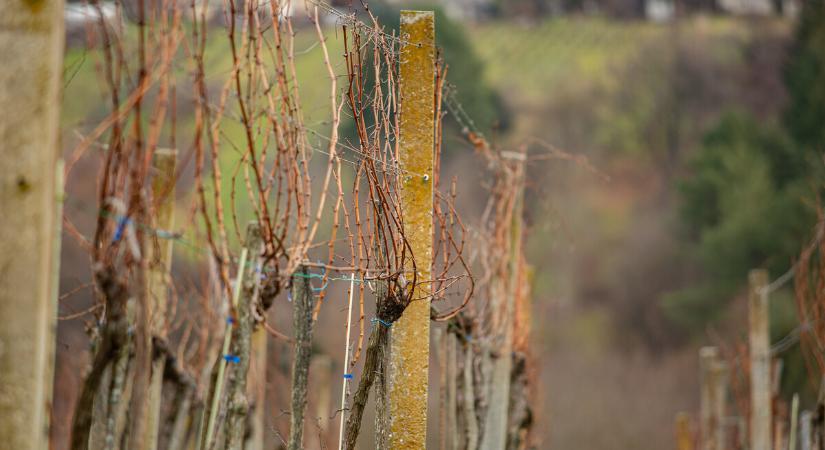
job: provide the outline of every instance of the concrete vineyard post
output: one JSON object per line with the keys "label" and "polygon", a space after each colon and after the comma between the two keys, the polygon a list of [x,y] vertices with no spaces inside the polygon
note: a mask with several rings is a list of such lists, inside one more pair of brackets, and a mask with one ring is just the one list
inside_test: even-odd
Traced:
{"label": "concrete vineyard post", "polygon": [[[177,151],[172,149],[158,149],[154,152],[152,165],[155,172],[152,182],[152,192],[155,217],[155,228],[159,231],[150,237],[147,247],[150,267],[149,282],[149,303],[150,337],[166,338],[168,299],[168,283],[171,269],[173,246],[173,241],[160,233],[171,233],[174,224],[175,182]],[[159,355],[153,352],[149,392],[146,398],[148,403],[145,436],[142,442],[144,450],[153,450],[157,449],[161,415],[163,376],[165,365],[165,355]]]}
{"label": "concrete vineyard post", "polygon": [[771,450],[771,430],[772,426],[771,411],[770,349],[769,336],[768,295],[767,291],[768,275],[764,269],[753,269],[749,275],[749,340],[751,371],[750,375],[751,383],[751,409],[750,450]]}
{"label": "concrete vineyard post", "polygon": [[[418,282],[413,293],[413,300],[392,328],[389,392],[390,435],[388,440],[390,449],[424,449],[426,444],[429,355],[430,288],[433,229],[433,184],[435,69],[434,13],[421,11],[401,11],[400,30],[401,42],[399,74],[400,82],[400,118],[399,145],[401,172],[401,202],[403,213],[405,235],[409,240],[415,260]],[[404,276],[411,280],[412,274],[408,273]],[[410,263],[405,270],[413,268]]]}
{"label": "concrete vineyard post", "polygon": [[59,153],[58,135],[63,46],[63,2],[59,0],[7,0],[0,3],[0,49],[5,67],[0,73],[0,180],[0,203],[4,212],[0,227],[0,314],[4,321],[0,331],[0,446],[21,450],[40,450],[48,448],[48,432],[54,362],[52,350],[56,320],[54,293],[55,231],[56,225],[55,172]]}

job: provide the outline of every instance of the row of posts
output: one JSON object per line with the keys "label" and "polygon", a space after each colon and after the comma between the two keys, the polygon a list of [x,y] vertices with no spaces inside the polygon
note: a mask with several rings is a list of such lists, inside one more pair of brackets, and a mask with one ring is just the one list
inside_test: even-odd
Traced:
{"label": "row of posts", "polygon": [[691,431],[690,421],[686,413],[677,414],[675,422],[676,446],[678,450],[729,450],[738,449],[761,450],[813,450],[817,448],[812,432],[814,415],[810,410],[799,413],[799,399],[797,394],[792,400],[787,437],[783,434],[784,424],[774,420],[773,400],[778,394],[782,367],[781,360],[774,361],[771,352],[769,329],[769,288],[767,270],[753,269],[749,275],[748,309],[749,325],[748,341],[749,347],[749,405],[750,419],[727,415],[730,376],[730,367],[722,357],[718,347],[709,346],[699,349],[700,391],[700,400],[698,440]]}

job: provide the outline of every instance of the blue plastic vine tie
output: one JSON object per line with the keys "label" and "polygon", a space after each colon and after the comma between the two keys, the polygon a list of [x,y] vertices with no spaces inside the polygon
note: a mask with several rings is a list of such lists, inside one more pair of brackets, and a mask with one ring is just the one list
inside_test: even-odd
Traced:
{"label": "blue plastic vine tie", "polygon": [[376,318],[371,319],[371,321],[373,324],[378,323],[385,326],[385,327],[389,328],[393,325],[392,324],[382,320],[382,319],[376,317]]}
{"label": "blue plastic vine tie", "polygon": [[113,237],[113,243],[120,241],[123,235],[126,226],[130,220],[127,216],[120,216],[118,220],[117,228]]}

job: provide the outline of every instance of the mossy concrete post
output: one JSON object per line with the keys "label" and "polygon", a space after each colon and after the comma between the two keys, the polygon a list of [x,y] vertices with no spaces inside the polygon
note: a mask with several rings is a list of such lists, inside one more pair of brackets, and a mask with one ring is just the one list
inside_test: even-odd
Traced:
{"label": "mossy concrete post", "polygon": [[749,335],[751,396],[750,445],[750,450],[771,450],[771,430],[772,426],[771,409],[770,353],[769,332],[768,293],[767,291],[768,277],[767,271],[760,269],[753,269],[749,275]]}
{"label": "mossy concrete post", "polygon": [[[150,238],[147,253],[150,265],[149,284],[149,307],[150,335],[148,339],[156,338],[165,341],[167,328],[168,294],[173,248],[173,242],[169,234],[174,226],[174,212],[177,150],[161,148],[154,152],[152,164],[153,171],[152,186],[154,225],[157,231]],[[142,442],[144,450],[157,450],[161,416],[162,391],[166,357],[163,352],[153,351],[150,382],[147,402],[145,426],[145,436]],[[154,343],[149,341],[150,348],[154,348]]]}
{"label": "mossy concrete post", "polygon": [[0,73],[0,203],[4,214],[0,225],[0,316],[4,322],[0,326],[0,447],[19,450],[40,450],[48,448],[48,431],[54,362],[52,349],[56,324],[56,304],[54,300],[55,240],[56,217],[55,174],[58,157],[59,113],[63,47],[63,2],[59,0],[5,0],[0,3],[0,51],[4,66]]}
{"label": "mossy concrete post", "polygon": [[390,449],[424,449],[426,445],[429,359],[430,289],[433,225],[433,180],[435,71],[434,14],[430,11],[402,11],[400,33],[401,43],[399,76],[400,90],[400,116],[399,147],[401,171],[401,200],[405,235],[409,242],[414,256],[418,282],[413,295],[414,299],[392,328],[389,392],[390,435],[388,440]]}

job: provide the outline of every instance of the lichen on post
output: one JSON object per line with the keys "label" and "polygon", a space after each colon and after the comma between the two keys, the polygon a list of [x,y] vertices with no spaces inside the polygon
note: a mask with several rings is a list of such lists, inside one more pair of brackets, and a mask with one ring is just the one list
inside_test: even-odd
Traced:
{"label": "lichen on post", "polygon": [[[414,256],[417,283],[412,300],[401,317],[392,327],[389,393],[390,433],[388,437],[389,447],[393,449],[424,449],[426,444],[429,352],[430,288],[433,221],[433,183],[435,70],[434,15],[432,11],[401,11],[401,43],[399,75],[400,95],[399,155],[401,168],[401,198],[404,231]],[[412,264],[408,264],[405,270],[412,270]]]}

